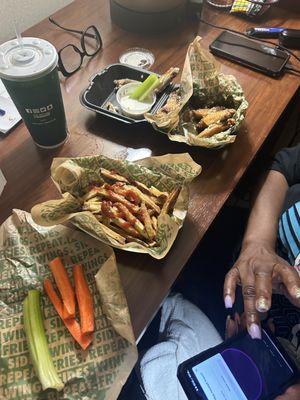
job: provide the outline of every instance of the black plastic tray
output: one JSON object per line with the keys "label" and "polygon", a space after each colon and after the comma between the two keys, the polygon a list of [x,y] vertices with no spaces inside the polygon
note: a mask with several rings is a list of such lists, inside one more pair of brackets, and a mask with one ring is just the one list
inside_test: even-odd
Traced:
{"label": "black plastic tray", "polygon": [[[82,105],[89,109],[106,116],[123,122],[129,124],[134,124],[147,121],[144,119],[134,119],[121,114],[111,112],[106,109],[107,102],[110,102],[119,108],[116,98],[116,92],[114,80],[127,78],[140,81],[144,81],[152,72],[142,69],[133,67],[123,64],[113,64],[108,66],[103,70],[99,72],[91,78],[89,87],[81,93],[80,98]],[[150,111],[153,113],[161,107],[166,101],[174,87],[171,83],[163,92],[157,96],[157,100]],[[157,74],[158,78],[161,75]]]}

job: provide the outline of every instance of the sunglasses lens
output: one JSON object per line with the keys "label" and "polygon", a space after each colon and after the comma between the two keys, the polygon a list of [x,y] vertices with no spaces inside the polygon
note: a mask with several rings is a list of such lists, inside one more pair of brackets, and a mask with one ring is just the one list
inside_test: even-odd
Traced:
{"label": "sunglasses lens", "polygon": [[67,46],[61,50],[60,55],[61,61],[66,71],[71,74],[72,73],[76,71],[81,65],[81,55],[76,51],[74,46],[73,45],[69,45]]}
{"label": "sunglasses lens", "polygon": [[102,46],[102,44],[99,32],[97,31],[95,27],[91,26],[85,32],[83,36],[83,46],[85,51],[87,55],[92,56],[96,54],[100,49]]}

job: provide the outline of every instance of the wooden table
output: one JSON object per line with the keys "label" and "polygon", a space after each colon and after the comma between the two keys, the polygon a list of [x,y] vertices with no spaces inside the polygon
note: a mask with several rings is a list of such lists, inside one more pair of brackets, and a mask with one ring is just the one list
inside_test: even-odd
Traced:
{"label": "wooden table", "polygon": [[[134,160],[153,155],[187,152],[203,167],[203,173],[192,185],[188,216],[181,232],[167,257],[159,262],[148,256],[116,251],[122,281],[126,292],[136,338],[140,334],[155,312],[171,286],[223,205],[235,187],[281,115],[299,88],[299,77],[288,75],[276,80],[226,61],[221,61],[221,71],[235,75],[243,87],[250,105],[245,125],[235,143],[222,151],[208,151],[170,142],[166,136],[155,132],[150,128],[134,128],[97,116],[80,105],[78,95],[88,85],[89,77],[109,64],[117,62],[121,52],[129,47],[140,46],[148,48],[155,54],[156,60],[153,70],[161,73],[172,66],[183,66],[187,46],[198,32],[203,38],[203,46],[207,47],[219,32],[197,22],[189,22],[181,28],[177,27],[173,32],[155,36],[146,36],[128,33],[115,26],[110,19],[108,1],[92,0],[77,0],[55,14],[55,19],[64,26],[82,30],[94,23],[101,32],[104,43],[103,51],[90,61],[78,72],[67,80],[62,78],[62,90],[71,137],[63,147],[54,151],[42,151],[34,145],[23,123],[0,142],[0,166],[8,182],[0,200],[0,223],[11,214],[12,207],[29,211],[34,204],[59,196],[49,177],[52,157],[102,154],[116,158]],[[64,33],[46,20],[26,31],[24,35],[40,37],[50,41],[59,49],[69,43],[79,44],[78,39],[69,33]],[[242,31],[252,23],[207,7],[202,16],[212,22]],[[296,27],[299,15],[285,10],[274,9],[260,25]],[[224,227],[224,235],[229,227]]]}

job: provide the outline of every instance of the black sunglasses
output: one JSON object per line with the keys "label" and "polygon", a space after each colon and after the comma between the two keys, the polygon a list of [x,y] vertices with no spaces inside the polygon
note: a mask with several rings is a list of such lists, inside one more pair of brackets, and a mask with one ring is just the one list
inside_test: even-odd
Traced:
{"label": "black sunglasses", "polygon": [[81,50],[76,46],[72,44],[67,45],[58,51],[58,64],[59,70],[65,77],[69,77],[80,69],[82,65],[85,56],[92,57],[96,55],[102,48],[103,44],[102,39],[100,33],[97,28],[93,25],[89,26],[85,31],[81,31],[73,29],[64,28],[50,17],[49,16],[49,21],[61,29],[68,32],[76,33],[81,35],[80,42],[81,40]]}

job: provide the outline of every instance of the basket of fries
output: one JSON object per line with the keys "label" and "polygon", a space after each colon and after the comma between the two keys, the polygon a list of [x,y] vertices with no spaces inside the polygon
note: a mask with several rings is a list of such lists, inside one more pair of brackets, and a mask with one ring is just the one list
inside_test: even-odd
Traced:
{"label": "basket of fries", "polygon": [[201,171],[201,166],[195,163],[188,154],[173,154],[157,157],[152,157],[134,162],[130,162],[112,159],[102,156],[96,156],[73,158],[54,158],[51,168],[51,177],[62,195],[61,199],[48,201],[37,205],[32,208],[31,213],[35,222],[44,226],[52,226],[69,220],[77,227],[99,240],[114,247],[129,251],[149,254],[155,258],[163,258],[169,251],[184,221],[187,212],[189,195],[189,184]]}
{"label": "basket of fries", "polygon": [[219,148],[234,142],[238,131],[244,119],[248,105],[241,87],[234,76],[218,73],[218,66],[214,58],[201,47],[201,39],[199,36],[189,45],[183,69],[179,88],[171,93],[166,103],[154,113],[146,113],[145,117],[157,131],[167,134],[170,140],[185,143],[189,145],[210,148]]}

